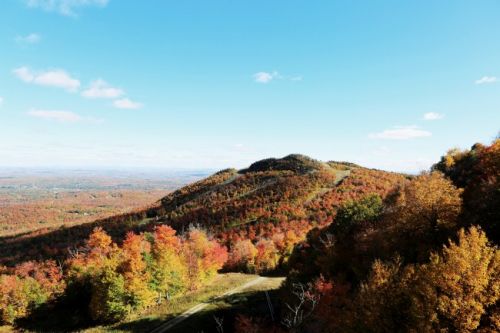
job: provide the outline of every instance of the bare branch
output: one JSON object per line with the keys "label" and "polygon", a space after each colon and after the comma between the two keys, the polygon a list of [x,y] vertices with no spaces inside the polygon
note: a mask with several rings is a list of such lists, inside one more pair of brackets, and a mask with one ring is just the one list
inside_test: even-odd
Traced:
{"label": "bare branch", "polygon": [[284,317],[282,321],[283,325],[292,330],[302,325],[307,318],[313,313],[320,299],[319,295],[315,293],[311,285],[304,286],[304,284],[300,283],[293,283],[291,294],[294,295],[296,299],[296,303],[292,305],[288,303],[284,303],[288,309],[288,313]]}
{"label": "bare branch", "polygon": [[216,328],[218,333],[223,333],[223,317],[221,317],[213,316],[214,319],[216,323]]}

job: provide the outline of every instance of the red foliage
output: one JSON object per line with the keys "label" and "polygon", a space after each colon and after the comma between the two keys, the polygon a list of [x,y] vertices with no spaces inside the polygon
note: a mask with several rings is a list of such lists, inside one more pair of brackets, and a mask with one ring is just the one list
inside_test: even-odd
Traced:
{"label": "red foliage", "polygon": [[54,260],[48,260],[43,262],[37,262],[31,261],[25,262],[15,267],[14,274],[22,278],[30,277],[36,280],[44,289],[54,291],[61,290],[63,286],[63,274],[62,267],[58,266]]}

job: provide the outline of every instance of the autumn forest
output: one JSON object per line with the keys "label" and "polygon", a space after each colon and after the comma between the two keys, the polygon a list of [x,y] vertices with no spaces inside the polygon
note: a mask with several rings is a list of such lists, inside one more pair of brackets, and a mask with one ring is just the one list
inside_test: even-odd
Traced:
{"label": "autumn forest", "polygon": [[500,333],[500,0],[398,0],[294,0],[187,0],[153,1],[124,0],[0,0],[0,321],[1,333]]}
{"label": "autumn forest", "polygon": [[400,174],[367,168],[347,162],[320,162],[301,155],[259,161],[242,170],[228,169],[174,191],[144,208],[94,221],[17,236],[4,236],[1,243],[0,319],[5,328],[24,330],[69,331],[117,323],[194,292],[205,289],[220,273],[236,272],[266,276],[287,276],[278,290],[274,291],[273,312],[253,313],[249,311],[233,314],[222,324],[199,328],[204,331],[251,332],[496,332],[500,330],[500,191],[500,143],[498,139],[488,145],[476,144],[469,150],[450,150],[427,172],[417,175]]}

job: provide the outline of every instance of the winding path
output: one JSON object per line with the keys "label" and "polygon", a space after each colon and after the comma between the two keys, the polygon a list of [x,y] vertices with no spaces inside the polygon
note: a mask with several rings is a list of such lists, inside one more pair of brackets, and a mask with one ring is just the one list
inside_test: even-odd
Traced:
{"label": "winding path", "polygon": [[[210,305],[210,302],[204,302],[196,305],[191,308],[183,313],[172,319],[162,324],[156,328],[149,332],[152,333],[161,333],[166,332],[173,327],[178,324],[182,322],[188,318],[192,315],[202,310],[206,307]],[[263,282],[268,278],[260,276],[240,286],[232,289],[220,295],[213,300],[215,300],[226,297],[244,290],[248,288]]]}

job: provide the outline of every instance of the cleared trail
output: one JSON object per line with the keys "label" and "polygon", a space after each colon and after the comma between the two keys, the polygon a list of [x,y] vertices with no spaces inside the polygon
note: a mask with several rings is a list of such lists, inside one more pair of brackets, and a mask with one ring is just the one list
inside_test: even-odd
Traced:
{"label": "cleared trail", "polygon": [[[164,323],[151,331],[149,333],[161,333],[166,332],[178,324],[182,322],[194,314],[195,314],[202,310],[211,304],[210,302],[204,302],[196,305],[191,308],[183,313],[172,319]],[[215,300],[235,294],[260,283],[264,282],[268,278],[259,276],[252,280],[238,287],[232,289],[220,295],[213,300]]]}

